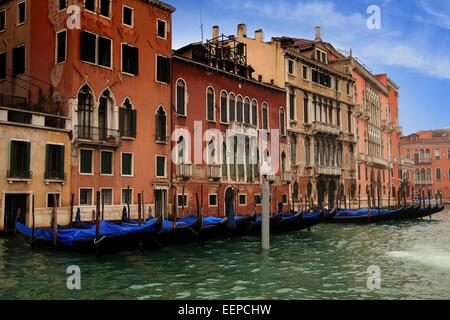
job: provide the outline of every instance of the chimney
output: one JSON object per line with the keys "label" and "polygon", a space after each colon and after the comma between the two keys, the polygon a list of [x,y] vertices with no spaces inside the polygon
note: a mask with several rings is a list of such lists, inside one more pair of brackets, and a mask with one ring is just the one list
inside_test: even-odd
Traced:
{"label": "chimney", "polygon": [[213,26],[213,39],[217,39],[219,36],[219,26]]}
{"label": "chimney", "polygon": [[321,36],[321,28],[320,26],[316,26],[315,29],[315,41],[317,42],[322,41]]}
{"label": "chimney", "polygon": [[255,40],[262,42],[264,41],[264,33],[262,29],[258,29],[260,30],[256,30],[255,33]]}
{"label": "chimney", "polygon": [[239,38],[243,38],[247,37],[247,29],[246,24],[241,23],[241,24],[238,25],[237,36],[239,40]]}

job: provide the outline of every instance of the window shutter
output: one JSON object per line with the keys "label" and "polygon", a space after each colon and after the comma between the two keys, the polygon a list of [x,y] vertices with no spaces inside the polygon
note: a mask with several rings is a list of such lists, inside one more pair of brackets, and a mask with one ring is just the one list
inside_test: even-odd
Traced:
{"label": "window shutter", "polygon": [[131,52],[132,54],[132,61],[134,62],[132,67],[133,69],[133,74],[138,75],[139,73],[139,49],[137,48],[132,48]]}
{"label": "window shutter", "polygon": [[31,143],[26,143],[25,159],[25,163],[24,168],[25,174],[29,174],[28,173],[30,170],[30,151]]}
{"label": "window shutter", "polygon": [[119,108],[119,130],[122,137],[124,133],[123,130],[124,132],[124,123],[125,115],[124,117],[125,109],[123,108]]}
{"label": "window shutter", "polygon": [[14,162],[15,164],[14,157],[14,146],[15,142],[13,141],[11,141],[10,144],[10,162],[9,166],[10,170],[13,170],[15,167]]}
{"label": "window shutter", "polygon": [[59,151],[59,161],[58,166],[59,164],[58,170],[58,174],[62,175],[61,176],[61,178],[64,178],[64,166],[65,160],[64,162],[65,154],[65,146],[60,146]]}
{"label": "window shutter", "polygon": [[50,145],[47,144],[46,147],[46,153],[45,172],[48,174],[50,171]]}
{"label": "window shutter", "polygon": [[137,110],[131,110],[130,115],[131,113],[131,117],[130,132],[132,137],[136,137],[136,133],[137,119]]}

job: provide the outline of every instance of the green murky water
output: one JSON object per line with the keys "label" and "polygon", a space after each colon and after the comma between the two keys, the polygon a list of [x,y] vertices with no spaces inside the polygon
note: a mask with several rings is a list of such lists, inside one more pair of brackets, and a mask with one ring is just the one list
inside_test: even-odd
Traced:
{"label": "green murky water", "polygon": [[[321,225],[309,232],[300,232],[271,237],[272,247],[269,253],[261,251],[257,238],[247,238],[224,241],[216,241],[179,247],[170,247],[150,252],[129,252],[100,258],[70,253],[39,251],[32,251],[18,239],[0,239],[0,299],[7,299],[414,299],[450,299],[450,211],[435,217],[433,221],[418,221],[366,226],[350,225]],[[69,291],[66,285],[67,277],[66,270],[69,265],[78,265],[81,269],[81,291]],[[372,291],[367,288],[368,268],[371,264],[379,266],[381,271],[381,289]]]}

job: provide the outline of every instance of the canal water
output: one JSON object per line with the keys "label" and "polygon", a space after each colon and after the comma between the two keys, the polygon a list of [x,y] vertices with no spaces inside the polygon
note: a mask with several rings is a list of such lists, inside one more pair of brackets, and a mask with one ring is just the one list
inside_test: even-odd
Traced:
{"label": "canal water", "polygon": [[[0,239],[0,299],[433,299],[450,299],[450,211],[435,216],[431,222],[427,220],[365,226],[353,225],[321,225],[308,232],[292,233],[271,237],[271,252],[262,252],[257,238],[246,238],[223,241],[217,241],[178,247],[170,247],[150,252],[130,252],[97,258],[78,254],[32,250],[17,239]],[[67,289],[67,267],[77,265],[81,270],[81,290],[73,291]],[[373,290],[368,289],[368,269],[380,270],[380,288]],[[369,284],[377,283],[369,280]]]}

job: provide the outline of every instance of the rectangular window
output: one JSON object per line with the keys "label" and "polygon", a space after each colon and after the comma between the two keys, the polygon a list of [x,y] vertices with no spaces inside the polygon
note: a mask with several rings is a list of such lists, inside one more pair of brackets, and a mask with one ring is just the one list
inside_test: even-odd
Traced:
{"label": "rectangular window", "polygon": [[122,153],[121,174],[123,176],[132,176],[133,174],[133,154],[129,153]]}
{"label": "rectangular window", "polygon": [[347,86],[346,91],[347,91],[347,95],[351,95],[351,85],[352,87],[351,82],[347,82]]}
{"label": "rectangular window", "polygon": [[100,0],[100,15],[109,18],[111,15],[111,1],[109,0]]}
{"label": "rectangular window", "polygon": [[295,62],[292,60],[288,60],[288,74],[292,76],[296,75],[295,74]]}
{"label": "rectangular window", "polygon": [[101,151],[101,174],[106,175],[112,175],[113,173],[113,152],[105,151]]}
{"label": "rectangular window", "polygon": [[0,53],[0,80],[6,79],[6,59],[7,57],[6,52],[2,52],[4,53]]}
{"label": "rectangular window", "polygon": [[303,78],[304,80],[308,80],[308,68],[307,66],[303,66]]}
{"label": "rectangular window", "polygon": [[26,5],[25,1],[20,3],[17,6],[17,24],[19,25],[25,23],[26,19]]}
{"label": "rectangular window", "polygon": [[295,101],[296,97],[294,92],[291,88],[289,95],[289,119],[291,120],[295,120]]}
{"label": "rectangular window", "polygon": [[5,29],[6,31],[6,10],[2,10],[1,12],[0,10],[0,32],[4,31]]}
{"label": "rectangular window", "polygon": [[92,200],[93,194],[93,190],[90,188],[81,188],[80,191],[79,205],[82,206],[91,206],[93,203],[93,198]]}
{"label": "rectangular window", "polygon": [[247,195],[245,194],[240,194],[238,198],[239,200],[239,205],[241,206],[245,206],[247,203]]}
{"label": "rectangular window", "polygon": [[187,195],[181,195],[183,194],[179,195],[181,194],[177,195],[177,205],[179,208],[186,207],[187,207],[188,203]]}
{"label": "rectangular window", "polygon": [[101,189],[101,201],[102,201],[104,205],[112,205],[113,203],[113,190],[111,189]]}
{"label": "rectangular window", "polygon": [[287,204],[288,202],[288,198],[286,194],[283,194],[282,197],[282,202],[283,204]]}
{"label": "rectangular window", "polygon": [[254,198],[255,205],[261,205],[262,202],[261,195],[255,195]]}
{"label": "rectangular window", "polygon": [[123,72],[134,75],[138,75],[139,65],[139,49],[128,45],[126,44],[122,44],[122,72]]}
{"label": "rectangular window", "polygon": [[339,79],[336,78],[335,81],[335,90],[338,91],[339,91]]}
{"label": "rectangular window", "polygon": [[47,208],[60,207],[60,194],[58,193],[48,193],[47,196]]}
{"label": "rectangular window", "polygon": [[167,23],[165,21],[157,19],[157,35],[158,37],[166,39],[167,35]]}
{"label": "rectangular window", "polygon": [[67,33],[65,30],[57,33],[56,42],[57,40],[56,47],[56,63],[61,63],[65,61],[66,61],[66,51],[67,37]]}
{"label": "rectangular window", "polygon": [[14,48],[13,49],[13,75],[14,77],[25,73],[25,45]]}
{"label": "rectangular window", "polygon": [[93,150],[89,150],[81,149],[80,152],[80,173],[83,174],[93,174]]}
{"label": "rectangular window", "polygon": [[58,10],[63,10],[67,8],[67,0],[58,0]]}
{"label": "rectangular window", "polygon": [[305,123],[309,123],[309,101],[307,96],[305,96],[304,101],[304,121]]}
{"label": "rectangular window", "polygon": [[436,168],[436,180],[440,181],[442,178],[441,171],[442,170],[438,168],[437,170]]}
{"label": "rectangular window", "polygon": [[122,205],[128,204],[132,205],[134,203],[133,194],[133,189],[129,188],[131,189],[126,188],[128,189],[122,189],[121,192],[121,199]]}
{"label": "rectangular window", "polygon": [[350,132],[351,134],[352,130],[352,113],[349,109],[348,114],[348,132]]}
{"label": "rectangular window", "polygon": [[157,70],[156,81],[161,82],[169,84],[170,82],[170,58],[167,58],[163,56],[157,55]]}
{"label": "rectangular window", "polygon": [[440,155],[440,150],[439,149],[435,149],[435,160],[440,160],[441,156]]}
{"label": "rectangular window", "polygon": [[80,57],[82,61],[88,62],[91,63],[96,63],[96,36],[95,34],[84,31],[81,34],[81,44],[80,42],[81,52]]}
{"label": "rectangular window", "polygon": [[165,178],[166,176],[166,158],[163,156],[157,156],[156,159],[156,176],[159,178]]}
{"label": "rectangular window", "polygon": [[134,13],[133,9],[129,7],[123,6],[123,21],[122,19],[123,24],[129,26],[133,26],[134,24]]}
{"label": "rectangular window", "polygon": [[65,180],[64,164],[65,148],[63,145],[58,145],[46,144],[46,157],[45,180]]}
{"label": "rectangular window", "polygon": [[99,36],[98,39],[98,64],[105,67],[111,68],[112,64],[111,63],[111,59],[112,53],[111,55],[112,44],[112,40],[104,37]]}
{"label": "rectangular window", "polygon": [[208,201],[209,207],[217,207],[218,203],[217,194],[210,194],[209,197]]}
{"label": "rectangular window", "polygon": [[31,146],[30,142],[18,141],[11,141],[10,148],[11,148],[10,153],[10,164],[9,166],[10,170],[8,173],[8,178],[16,178],[31,179],[30,164],[30,150]]}
{"label": "rectangular window", "polygon": [[96,11],[96,1],[98,0],[85,0],[85,9],[89,11],[94,12]]}

